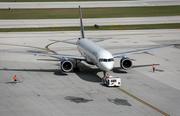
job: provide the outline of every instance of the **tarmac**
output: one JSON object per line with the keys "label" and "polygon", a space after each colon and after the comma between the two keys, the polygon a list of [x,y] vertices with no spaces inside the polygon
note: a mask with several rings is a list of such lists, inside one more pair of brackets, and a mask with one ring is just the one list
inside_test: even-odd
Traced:
{"label": "tarmac", "polygon": [[128,7],[145,6],[161,6],[176,5],[180,5],[180,1],[178,0],[146,0],[128,1],[96,1],[78,2],[19,2],[16,0],[17,2],[1,2],[0,4],[0,8],[3,9],[9,9],[9,6],[12,9],[28,9],[45,8],[77,8],[80,4],[82,8],[86,8],[101,7]]}
{"label": "tarmac", "polygon": [[[103,38],[112,37],[111,39],[96,43],[99,45],[110,51],[112,53],[116,53],[140,49],[152,48],[153,47],[169,45],[175,45],[174,47],[155,50],[149,52],[126,56],[132,59],[133,63],[133,68],[129,70],[122,70],[119,64],[120,58],[115,59],[115,65],[113,71],[107,72],[113,76],[120,77],[122,81],[122,87],[108,87],[102,84],[100,79],[104,74],[95,66],[86,64],[84,61],[79,64],[80,72],[63,73],[59,68],[61,59],[44,56],[38,56],[23,54],[6,53],[5,50],[51,53],[67,54],[76,55],[80,55],[75,45],[50,41],[49,39],[76,41],[80,36],[80,31],[71,31],[63,32],[59,31],[55,32],[12,32],[0,33],[0,98],[0,108],[1,116],[30,116],[34,115],[43,116],[55,116],[59,115],[64,116],[90,116],[94,115],[103,116],[116,115],[127,116],[161,116],[165,115],[178,116],[180,113],[179,109],[180,107],[180,77],[180,64],[179,60],[180,56],[180,29],[159,29],[157,30],[123,30],[101,31],[85,31],[85,36],[91,40]],[[18,82],[14,85],[13,78],[17,74]],[[155,73],[152,72],[152,64],[156,64],[156,69]]]}
{"label": "tarmac", "polygon": [[[120,18],[83,18],[83,25],[86,26],[94,26],[94,24],[96,24],[100,26],[105,25],[129,25],[146,24],[161,24],[176,23],[180,23],[180,16],[157,16],[155,17],[138,17]],[[78,17],[77,19],[27,19],[21,20],[23,19],[15,20],[0,20],[0,28],[30,28],[47,27],[65,27],[76,26],[80,26]]]}

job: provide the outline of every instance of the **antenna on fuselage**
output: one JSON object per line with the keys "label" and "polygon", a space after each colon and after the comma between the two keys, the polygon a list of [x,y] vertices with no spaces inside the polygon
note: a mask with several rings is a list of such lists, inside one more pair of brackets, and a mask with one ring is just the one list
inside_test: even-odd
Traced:
{"label": "antenna on fuselage", "polygon": [[80,18],[80,22],[81,34],[81,38],[85,38],[84,35],[84,29],[82,19],[81,7],[79,5],[79,12]]}

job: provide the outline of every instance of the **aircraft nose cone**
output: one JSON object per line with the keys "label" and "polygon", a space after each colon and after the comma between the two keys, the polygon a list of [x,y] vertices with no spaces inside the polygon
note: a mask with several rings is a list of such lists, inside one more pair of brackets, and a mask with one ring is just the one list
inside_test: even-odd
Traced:
{"label": "aircraft nose cone", "polygon": [[113,69],[113,67],[114,63],[108,63],[104,65],[104,69],[105,71],[109,71]]}

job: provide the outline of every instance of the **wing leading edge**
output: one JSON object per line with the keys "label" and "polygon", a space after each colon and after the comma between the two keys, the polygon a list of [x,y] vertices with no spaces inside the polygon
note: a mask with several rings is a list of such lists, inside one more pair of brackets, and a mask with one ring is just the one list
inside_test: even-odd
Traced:
{"label": "wing leading edge", "polygon": [[170,46],[156,47],[156,48],[145,49],[132,51],[119,53],[112,54],[114,58],[117,57],[124,56],[132,54],[141,53],[146,52],[152,50],[159,49],[163,48],[174,47],[174,45],[170,45]]}
{"label": "wing leading edge", "polygon": [[51,56],[55,57],[68,58],[76,59],[81,60],[85,60],[87,59],[83,56],[70,55],[58,54],[50,54],[42,53],[28,52],[12,51],[6,51],[4,52],[16,53],[29,54],[40,55]]}

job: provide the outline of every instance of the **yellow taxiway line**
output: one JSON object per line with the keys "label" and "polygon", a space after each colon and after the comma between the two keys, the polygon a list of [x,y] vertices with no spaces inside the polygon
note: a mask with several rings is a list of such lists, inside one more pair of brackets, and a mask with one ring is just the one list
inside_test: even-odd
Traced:
{"label": "yellow taxiway line", "polygon": [[151,105],[146,102],[145,102],[142,100],[129,93],[122,89],[118,87],[116,87],[117,89],[128,95],[142,103],[148,106],[162,114],[166,116],[171,116],[162,111]]}
{"label": "yellow taxiway line", "polygon": [[53,24],[55,25],[59,27],[61,26],[57,24]]}
{"label": "yellow taxiway line", "polygon": [[58,43],[58,41],[54,42],[49,44],[45,47],[47,51],[48,50],[50,52],[55,53],[53,54],[57,54],[57,53],[49,49],[48,47],[53,44]]}
{"label": "yellow taxiway line", "polygon": [[172,23],[171,21],[167,20],[166,19],[167,22]]}
{"label": "yellow taxiway line", "polygon": [[111,22],[111,24],[115,25],[119,25],[118,24]]}

